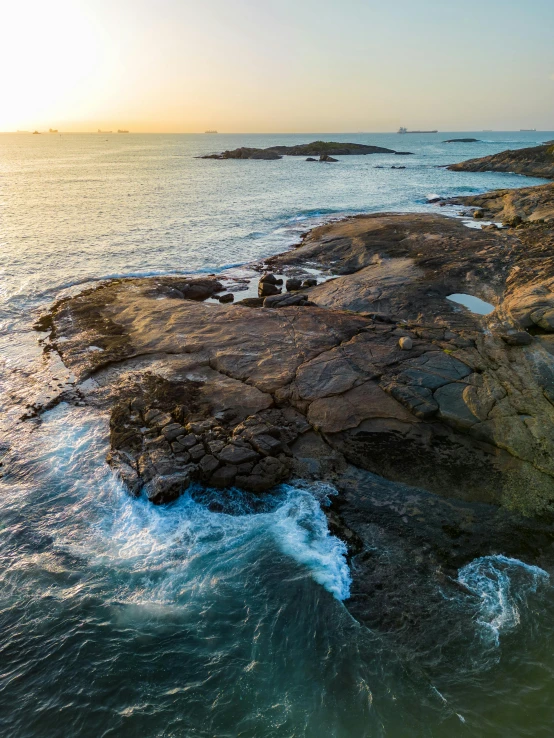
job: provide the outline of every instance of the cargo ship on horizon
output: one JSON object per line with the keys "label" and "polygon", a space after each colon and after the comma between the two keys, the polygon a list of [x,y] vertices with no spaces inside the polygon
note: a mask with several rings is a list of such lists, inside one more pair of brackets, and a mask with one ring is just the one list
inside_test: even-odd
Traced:
{"label": "cargo ship on horizon", "polygon": [[396,132],[399,134],[427,134],[438,133],[438,130],[417,130],[409,131],[404,127],[400,127],[398,131]]}

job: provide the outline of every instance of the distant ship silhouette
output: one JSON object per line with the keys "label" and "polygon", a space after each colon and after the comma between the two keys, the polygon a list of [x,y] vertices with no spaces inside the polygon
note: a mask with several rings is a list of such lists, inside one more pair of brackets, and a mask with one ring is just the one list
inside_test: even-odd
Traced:
{"label": "distant ship silhouette", "polygon": [[129,130],[118,129],[117,133],[129,133]]}
{"label": "distant ship silhouette", "polygon": [[216,130],[207,130],[206,129],[205,134],[216,134],[219,132]]}
{"label": "distant ship silhouette", "polygon": [[400,127],[398,131],[396,132],[399,134],[409,134],[407,133],[413,134],[434,133],[438,133],[438,130],[417,130],[409,131],[404,127]]}

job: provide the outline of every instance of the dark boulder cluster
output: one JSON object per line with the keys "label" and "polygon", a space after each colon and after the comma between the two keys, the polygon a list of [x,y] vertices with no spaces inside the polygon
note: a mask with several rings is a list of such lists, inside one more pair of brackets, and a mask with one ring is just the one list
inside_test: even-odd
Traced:
{"label": "dark boulder cluster", "polygon": [[132,494],[137,495],[143,490],[155,505],[174,501],[195,481],[217,488],[236,486],[255,493],[267,491],[287,478],[291,468],[289,447],[309,426],[301,415],[290,408],[284,411],[270,409],[256,413],[237,423],[226,419],[224,412],[213,418],[195,400],[195,387],[193,382],[175,383],[150,375],[147,388],[135,387],[135,395],[121,400],[113,407],[110,420],[111,446],[108,462],[118,473]]}
{"label": "dark boulder cluster", "polygon": [[305,161],[312,162],[317,162],[315,161],[331,163],[333,162],[337,162],[338,160],[327,154],[321,154],[319,158],[319,159],[314,158],[312,157],[308,157]]}
{"label": "dark boulder cluster", "polygon": [[268,308],[276,308],[296,306],[315,306],[314,302],[310,301],[307,294],[302,294],[298,293],[299,290],[317,286],[317,279],[313,278],[309,278],[303,279],[295,277],[287,279],[285,286],[288,293],[282,294],[283,279],[277,277],[272,273],[266,273],[260,279],[258,287],[258,296],[264,301],[260,304],[256,303],[251,305],[256,307],[261,306]]}

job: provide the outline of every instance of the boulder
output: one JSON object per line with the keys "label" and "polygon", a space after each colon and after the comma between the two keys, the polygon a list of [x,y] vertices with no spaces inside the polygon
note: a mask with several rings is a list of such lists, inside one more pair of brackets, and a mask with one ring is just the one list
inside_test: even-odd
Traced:
{"label": "boulder", "polygon": [[263,305],[267,308],[278,308],[294,306],[305,306],[308,301],[308,296],[300,293],[295,293],[291,294],[283,294],[273,295],[265,298]]}
{"label": "boulder", "polygon": [[227,444],[218,455],[219,460],[224,463],[233,465],[237,465],[256,460],[260,456],[248,445],[240,446],[233,444]]}
{"label": "boulder", "polygon": [[208,477],[219,467],[219,461],[214,455],[206,454],[200,461],[198,466],[201,471],[203,475]]}
{"label": "boulder", "polygon": [[399,346],[402,350],[407,351],[411,350],[413,347],[413,342],[412,338],[408,336],[405,336],[400,338],[398,342]]}
{"label": "boulder", "polygon": [[299,278],[293,278],[295,277],[287,279],[286,284],[286,290],[290,292],[300,290],[302,286],[302,280]]}
{"label": "boulder", "polygon": [[266,283],[274,285],[283,285],[283,280],[277,277],[272,273],[266,273],[259,279],[260,283]]}
{"label": "boulder", "polygon": [[260,281],[258,287],[258,293],[259,297],[266,297],[272,295],[276,295],[281,294],[281,289],[275,285],[268,282],[264,282]]}
{"label": "boulder", "polygon": [[156,476],[153,480],[146,485],[145,489],[148,499],[155,504],[165,504],[173,501],[179,497],[188,487],[192,480],[192,475],[196,468],[194,465],[190,465],[186,470],[174,474]]}
{"label": "boulder", "polygon": [[231,293],[226,293],[218,297],[219,302],[224,304],[227,303],[232,303],[234,300],[234,295]]}

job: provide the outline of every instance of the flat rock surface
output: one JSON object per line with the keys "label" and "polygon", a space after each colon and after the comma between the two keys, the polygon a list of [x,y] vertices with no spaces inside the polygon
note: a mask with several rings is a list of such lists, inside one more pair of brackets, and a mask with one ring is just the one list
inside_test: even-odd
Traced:
{"label": "flat rock surface", "polygon": [[[543,273],[537,272],[535,253],[543,247],[540,230],[493,232],[468,229],[461,222],[439,216],[386,214],[352,218],[313,230],[300,247],[268,261],[280,274],[303,263],[329,269],[338,277],[305,290],[309,303],[273,309],[201,302],[181,297],[193,287],[174,278],[114,281],[58,304],[53,310],[51,342],[73,373],[82,381],[92,378],[100,385],[99,398],[108,405],[130,396],[133,383],[140,388],[138,416],[153,405],[143,387],[146,372],[165,379],[178,395],[179,382],[188,398],[193,387],[198,408],[162,408],[173,415],[164,434],[177,438],[176,422],[186,428],[192,421],[218,418],[216,436],[228,443],[240,423],[272,408],[293,410],[332,447],[357,466],[399,482],[414,484],[447,496],[505,504],[528,510],[549,509],[554,495],[554,408],[549,399],[554,385],[550,364],[552,346],[546,335],[554,330],[554,297],[550,250],[542,259]],[[468,292],[492,303],[497,310],[488,317],[478,316],[446,299],[450,293]],[[536,327],[542,336],[512,345],[501,338],[508,330]],[[239,452],[219,460],[237,468],[234,475],[261,475],[261,468],[240,471]],[[281,444],[281,472],[292,469],[278,426],[270,431]],[[176,450],[164,445],[169,467]],[[411,348],[403,351],[399,339],[410,338]],[[132,448],[131,465],[136,467],[138,449]],[[141,415],[135,424],[149,426]]]}

